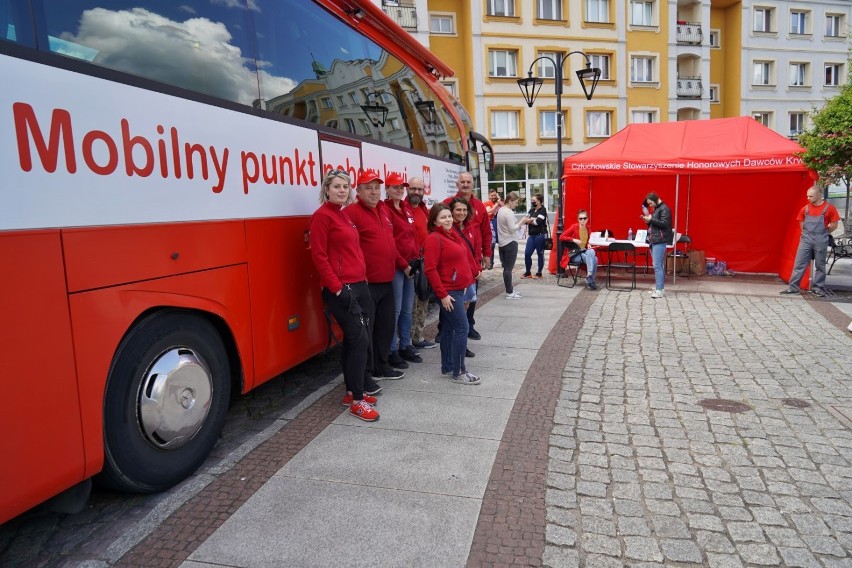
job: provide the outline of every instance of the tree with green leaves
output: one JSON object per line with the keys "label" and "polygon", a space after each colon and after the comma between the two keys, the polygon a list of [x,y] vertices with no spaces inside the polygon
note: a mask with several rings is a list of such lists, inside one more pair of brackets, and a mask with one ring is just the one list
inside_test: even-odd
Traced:
{"label": "tree with green leaves", "polygon": [[852,184],[852,77],[850,76],[838,95],[828,100],[822,108],[811,112],[812,127],[799,136],[798,142],[806,150],[800,155],[806,165],[819,173],[821,182],[826,187],[831,184],[844,184],[846,189],[845,222],[848,232],[850,227],[850,184]]}

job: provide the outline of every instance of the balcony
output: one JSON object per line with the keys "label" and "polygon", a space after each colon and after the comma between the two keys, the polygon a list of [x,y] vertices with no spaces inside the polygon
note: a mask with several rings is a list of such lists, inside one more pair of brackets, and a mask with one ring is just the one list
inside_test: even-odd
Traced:
{"label": "balcony", "polygon": [[677,77],[677,89],[676,94],[679,99],[700,99],[703,94],[702,77]]}
{"label": "balcony", "polygon": [[417,15],[415,5],[407,5],[404,3],[391,0],[383,0],[382,10],[399,25],[403,28],[409,31],[417,31]]}
{"label": "balcony", "polygon": [[703,36],[701,24],[687,22],[683,20],[678,20],[676,27],[676,42],[680,45],[702,45]]}

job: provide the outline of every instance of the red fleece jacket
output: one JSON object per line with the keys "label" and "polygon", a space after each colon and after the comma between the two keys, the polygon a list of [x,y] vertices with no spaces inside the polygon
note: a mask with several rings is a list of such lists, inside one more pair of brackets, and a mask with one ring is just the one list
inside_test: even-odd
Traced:
{"label": "red fleece jacket", "polygon": [[400,201],[400,208],[399,210],[394,206],[392,198],[385,201],[391,218],[396,246],[399,253],[404,259],[409,260],[419,258],[420,254],[420,247],[417,242],[414,221],[414,214],[408,202],[404,200]]}
{"label": "red fleece jacket", "polygon": [[349,284],[366,280],[366,271],[365,260],[360,245],[359,235],[356,227],[341,206],[326,202],[312,215],[309,225],[311,255],[320,277],[320,285],[335,294],[342,289],[343,284]]}
{"label": "red fleece jacket", "polygon": [[360,243],[366,264],[366,274],[368,283],[387,283],[392,281],[397,267],[401,270],[408,266],[408,262],[399,255],[395,244],[393,226],[385,203],[380,201],[374,209],[366,205],[358,198],[355,203],[348,206],[345,210],[357,228],[360,238]]}
{"label": "red fleece jacket", "polygon": [[471,230],[478,232],[480,235],[480,242],[481,254],[480,258],[492,256],[491,241],[492,243],[492,230],[489,217],[483,202],[471,195],[469,198],[465,198],[459,194],[446,199],[444,201],[448,206],[453,197],[461,197],[469,201],[473,210],[473,216],[467,220],[467,224],[471,226]]}
{"label": "red fleece jacket", "polygon": [[474,280],[470,271],[469,251],[458,233],[452,230],[449,234],[442,229],[437,229],[426,237],[424,255],[424,270],[430,285],[438,298],[442,299],[448,295],[448,290],[461,290],[472,284]]}

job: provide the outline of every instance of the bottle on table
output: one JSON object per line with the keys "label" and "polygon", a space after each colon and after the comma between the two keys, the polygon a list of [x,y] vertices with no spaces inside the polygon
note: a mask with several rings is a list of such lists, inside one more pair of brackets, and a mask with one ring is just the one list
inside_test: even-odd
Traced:
{"label": "bottle on table", "polygon": [[627,238],[627,240],[632,241],[633,239],[633,230],[631,227],[628,231]]}

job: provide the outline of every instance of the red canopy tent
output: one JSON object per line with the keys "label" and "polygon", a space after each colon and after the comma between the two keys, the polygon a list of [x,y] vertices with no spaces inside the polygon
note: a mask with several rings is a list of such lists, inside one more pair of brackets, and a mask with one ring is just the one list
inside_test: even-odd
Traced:
{"label": "red canopy tent", "polygon": [[[564,211],[566,227],[575,222],[577,209],[588,209],[592,231],[611,229],[617,238],[626,238],[629,227],[635,230],[647,228],[639,217],[643,198],[649,192],[655,192],[672,208],[675,232],[690,235],[695,250],[704,250],[707,256],[726,261],[729,269],[734,271],[778,274],[788,280],[801,229],[795,219],[798,211],[805,203],[805,190],[814,183],[815,176],[795,154],[803,150],[797,143],[781,136],[748,117],[630,125],[596,146],[564,160]],[[555,272],[555,255],[551,256],[550,269]]]}

